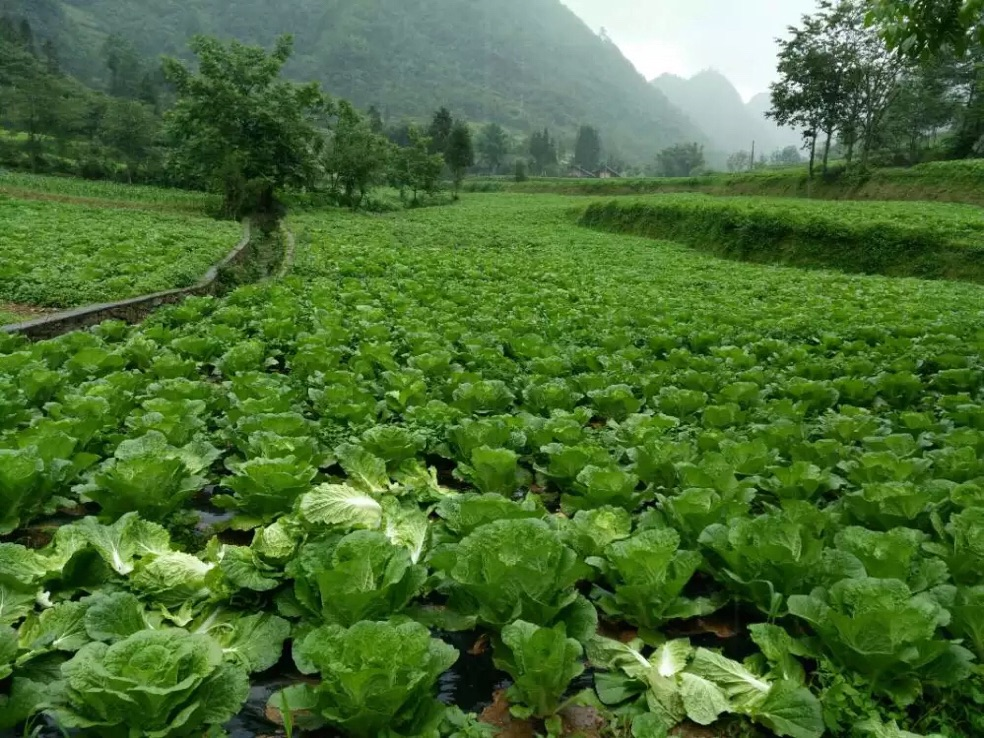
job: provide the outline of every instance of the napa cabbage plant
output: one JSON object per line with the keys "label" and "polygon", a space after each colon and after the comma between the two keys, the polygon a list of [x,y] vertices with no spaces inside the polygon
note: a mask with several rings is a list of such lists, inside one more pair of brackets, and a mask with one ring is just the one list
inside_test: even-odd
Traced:
{"label": "napa cabbage plant", "polygon": [[45,685],[21,675],[15,664],[19,655],[18,634],[13,628],[0,625],[0,730],[10,730],[40,711],[47,703]]}
{"label": "napa cabbage plant", "polygon": [[633,625],[651,629],[673,619],[683,619],[708,614],[716,609],[716,604],[706,598],[694,599],[682,596],[684,589],[703,561],[699,552],[680,549],[680,536],[672,528],[645,530],[629,538],[611,543],[600,557],[592,557],[587,561],[601,571],[608,588],[596,587],[592,595],[604,612],[610,616],[621,617]]}
{"label": "napa cabbage plant", "polygon": [[98,503],[104,517],[115,519],[129,512],[137,512],[145,519],[157,522],[165,520],[184,506],[191,497],[207,483],[207,479],[202,473],[219,457],[219,452],[207,443],[196,442],[181,448],[170,446],[165,436],[158,431],[151,431],[139,438],[122,441],[112,457],[92,472],[87,483],[76,488],[83,498]]}
{"label": "napa cabbage plant", "polygon": [[608,545],[629,537],[632,531],[632,516],[624,509],[612,507],[601,507],[596,509],[578,511],[573,517],[564,522],[561,529],[565,543],[575,550],[582,558],[601,556]]}
{"label": "napa cabbage plant", "polygon": [[274,710],[296,712],[295,724],[305,728],[328,725],[353,738],[387,738],[436,737],[446,709],[433,697],[437,681],[457,660],[458,652],[448,644],[433,638],[425,627],[415,622],[384,622],[362,621],[347,629],[337,625],[327,625],[310,632],[294,646],[294,661],[303,674],[320,675],[320,683],[292,686],[272,696],[269,703]]}
{"label": "napa cabbage plant", "polygon": [[707,527],[700,536],[699,542],[708,562],[730,588],[771,617],[783,612],[786,598],[793,594],[808,594],[815,584],[850,576],[865,576],[864,568],[856,557],[829,552],[827,544],[827,530],[832,527],[832,518],[806,503],[788,503],[784,509],[752,518],[736,518],[725,524],[718,523]]}
{"label": "napa cabbage plant", "polygon": [[500,520],[545,518],[546,512],[536,498],[531,496],[522,501],[515,501],[494,493],[481,495],[476,493],[465,493],[446,497],[437,504],[436,511],[441,520],[437,535],[442,539],[460,540],[482,526]]}
{"label": "napa cabbage plant", "polygon": [[222,648],[208,636],[171,628],[141,631],[110,645],[99,642],[86,644],[62,668],[64,695],[51,710],[52,717],[61,728],[82,730],[100,738],[172,738],[200,736],[212,726],[221,726],[237,713],[248,696],[249,684],[246,670],[223,657]]}
{"label": "napa cabbage plant", "polygon": [[828,588],[818,588],[808,595],[793,595],[788,600],[789,613],[810,625],[817,637],[812,645],[816,653],[827,655],[841,666],[862,675],[873,690],[888,696],[901,705],[911,704],[919,697],[925,685],[941,686],[956,683],[970,674],[973,655],[965,648],[944,638],[940,630],[950,623],[951,616],[938,600],[928,593],[913,594],[904,582],[893,579],[862,578],[841,580]]}
{"label": "napa cabbage plant", "polygon": [[21,525],[45,510],[53,507],[58,501],[54,496],[61,492],[65,492],[79,474],[98,460],[96,456],[76,452],[78,441],[62,433],[49,433],[35,439],[36,443],[19,449],[0,449],[0,535],[11,533]]}
{"label": "napa cabbage plant", "polygon": [[308,463],[292,456],[279,458],[257,458],[229,465],[234,476],[224,481],[225,486],[233,491],[233,495],[219,495],[212,498],[212,503],[219,507],[234,509],[241,513],[235,527],[255,527],[271,522],[277,517],[289,511],[299,496],[311,488],[311,483],[318,471]]}
{"label": "napa cabbage plant", "polygon": [[555,716],[562,705],[562,700],[572,681],[584,671],[582,645],[576,640],[568,637],[563,622],[551,628],[542,627],[520,620],[504,627],[495,645],[494,660],[496,667],[510,675],[514,683],[507,692],[515,715],[526,717],[533,716],[555,722],[559,726],[560,720]]}
{"label": "napa cabbage plant", "polygon": [[414,562],[408,549],[393,543],[384,533],[375,531],[357,531],[343,537],[333,536],[304,544],[297,557],[287,566],[287,575],[294,580],[294,595],[309,617],[318,622],[350,626],[360,621],[386,618],[401,613],[422,589],[427,577],[427,568]]}
{"label": "napa cabbage plant", "polygon": [[519,458],[515,452],[509,449],[483,446],[472,450],[469,464],[460,463],[455,472],[455,476],[473,484],[481,493],[494,493],[506,496],[512,496],[524,482],[526,477],[519,465]]}
{"label": "napa cabbage plant", "polygon": [[562,507],[569,512],[608,506],[621,508],[631,512],[640,506],[647,499],[648,494],[638,490],[640,480],[636,475],[610,463],[604,466],[588,465],[577,474],[573,492],[562,496]]}
{"label": "napa cabbage plant", "polygon": [[573,550],[564,544],[562,535],[545,521],[532,519],[498,521],[481,526],[458,542],[439,546],[431,556],[431,565],[440,573],[452,609],[463,615],[476,617],[479,623],[500,628],[520,618],[539,626],[551,626],[561,621],[567,622],[570,636],[580,639],[588,637],[594,628],[596,617],[593,606],[578,595],[575,585],[591,573]]}
{"label": "napa cabbage plant", "polygon": [[[705,487],[690,487],[671,495],[658,495],[663,517],[670,526],[680,532],[682,539],[690,545],[696,545],[701,534],[708,526],[732,519],[749,517],[751,504],[755,498],[755,490],[741,486],[725,492]],[[644,515],[640,520],[640,526],[645,526],[643,521],[651,517]]]}
{"label": "napa cabbage plant", "polygon": [[588,643],[587,654],[590,661],[598,670],[596,677],[596,691],[602,703],[631,715],[638,715],[633,735],[665,735],[685,719],[701,725],[710,725],[726,714],[741,715],[767,728],[776,735],[794,738],[819,738],[826,732],[820,702],[808,689],[795,679],[772,679],[753,671],[747,666],[704,648],[695,648],[685,639],[667,641],[647,655],[644,644],[638,639],[625,643],[597,636]]}

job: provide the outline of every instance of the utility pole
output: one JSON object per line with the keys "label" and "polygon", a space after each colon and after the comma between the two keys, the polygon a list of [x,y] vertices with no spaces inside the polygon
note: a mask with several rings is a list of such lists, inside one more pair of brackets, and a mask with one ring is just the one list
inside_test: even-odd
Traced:
{"label": "utility pole", "polygon": [[750,171],[753,171],[755,167],[755,148],[756,142],[753,140],[751,148],[751,152]]}

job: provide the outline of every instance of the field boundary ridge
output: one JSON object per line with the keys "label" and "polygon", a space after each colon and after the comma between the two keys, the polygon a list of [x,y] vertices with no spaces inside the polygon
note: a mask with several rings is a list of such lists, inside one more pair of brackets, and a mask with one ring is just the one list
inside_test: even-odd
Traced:
{"label": "field boundary ridge", "polygon": [[850,273],[951,280],[984,283],[984,234],[946,237],[929,225],[893,223],[889,217],[847,219],[831,213],[799,211],[791,216],[780,212],[778,206],[694,195],[670,197],[654,197],[645,201],[615,200],[594,203],[575,211],[580,225],[594,229],[680,243],[725,258],[750,262],[810,268],[833,269]]}

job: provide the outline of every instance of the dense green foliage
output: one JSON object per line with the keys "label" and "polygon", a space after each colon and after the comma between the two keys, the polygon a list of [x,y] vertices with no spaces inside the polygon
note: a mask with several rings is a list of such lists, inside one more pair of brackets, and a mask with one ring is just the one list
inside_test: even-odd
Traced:
{"label": "dense green foliage", "polygon": [[[0,4],[0,134],[0,164],[37,172],[57,172],[127,181],[157,181],[163,174],[155,142],[159,121],[156,110],[160,93],[159,83],[149,73],[138,87],[118,87],[109,94],[93,90],[67,74],[62,66],[61,54],[66,50],[49,37],[36,34],[29,23],[4,13],[5,7]],[[141,60],[136,57],[124,60],[129,74],[141,75]],[[110,58],[122,65],[124,61],[110,50]]]}
{"label": "dense green foliage", "polygon": [[589,172],[596,172],[601,162],[602,152],[602,143],[599,131],[591,126],[582,126],[578,132],[574,150],[573,164]]}
{"label": "dense green foliage", "polygon": [[[438,678],[457,658],[440,630],[477,628],[491,636],[494,660],[515,680],[508,694],[516,711],[550,730],[586,658],[593,667],[588,698],[635,736],[661,736],[680,720],[799,738],[899,734],[895,728],[962,738],[982,729],[972,702],[980,690],[983,451],[980,286],[853,276],[722,261],[685,247],[577,227],[570,199],[489,194],[459,204],[374,218],[338,211],[298,216],[296,278],[167,307],[137,328],[114,323],[38,344],[7,337],[0,346],[0,511],[0,600],[0,716],[11,726],[40,709],[65,725],[93,725],[100,735],[198,735],[239,708],[248,677],[280,662],[288,635],[297,669],[309,677],[271,698],[271,709],[357,736],[455,735],[469,721],[434,701]],[[675,636],[720,609],[736,634],[719,642],[743,662]],[[193,531],[211,500],[232,508],[226,523]],[[85,516],[50,527],[52,511],[68,507]],[[948,209],[955,238],[975,232]],[[860,222],[866,209],[837,205]],[[632,628],[640,638],[609,639]]]}
{"label": "dense green foliage", "polygon": [[656,164],[656,174],[661,177],[685,177],[703,173],[706,162],[703,147],[695,142],[688,144],[678,144],[663,150],[658,154]]}
{"label": "dense green foliage", "polygon": [[[294,49],[291,36],[279,36],[272,50],[195,35],[188,44],[197,58],[193,68],[174,58],[165,58],[160,75],[169,86],[167,105],[161,102],[156,80],[131,44],[116,34],[107,39],[103,49],[112,97],[92,90],[60,71],[51,39],[44,40],[42,58],[31,24],[23,18],[18,26],[12,16],[0,15],[0,37],[6,40],[0,56],[0,122],[13,130],[0,129],[0,162],[20,169],[81,175],[89,179],[140,180],[222,194],[221,213],[231,218],[259,212],[267,216],[280,212],[284,195],[300,193],[355,208],[379,204],[367,201],[372,188],[384,183],[433,194],[445,161],[415,155],[419,136],[412,125],[405,123],[397,140],[387,140],[378,109],[365,116],[346,101],[329,99],[316,81],[301,85],[283,79],[282,72]],[[447,155],[456,193],[465,174],[475,162],[470,128],[444,108],[440,109],[448,130],[436,132],[427,143],[431,154]],[[505,133],[500,129],[498,160],[506,155]],[[450,146],[452,129],[457,131],[454,148]],[[162,121],[156,113],[168,106]]]}
{"label": "dense green foliage", "polygon": [[687,243],[736,259],[842,269],[853,272],[984,281],[984,227],[978,209],[970,206],[917,203],[834,203],[776,199],[715,197],[681,194],[641,200],[624,200],[589,205],[581,221],[586,225]]}
{"label": "dense green foliage", "polygon": [[466,123],[458,120],[450,131],[446,147],[443,153],[445,161],[451,172],[456,198],[468,169],[476,163],[475,150],[471,132]]}
{"label": "dense green foliage", "polygon": [[830,173],[828,177],[811,179],[804,167],[781,167],[729,174],[709,174],[691,177],[669,178],[626,178],[603,180],[588,180],[541,178],[515,183],[502,180],[474,180],[470,186],[477,191],[508,189],[517,192],[602,196],[654,194],[668,192],[699,192],[718,195],[749,195],[794,198],[918,201],[937,201],[984,205],[984,160],[962,160],[921,164],[910,168],[893,168],[875,169],[861,176],[842,170]]}
{"label": "dense green foliage", "polygon": [[36,26],[61,39],[74,39],[70,68],[79,72],[94,66],[103,34],[117,33],[132,41],[141,53],[151,58],[161,54],[184,55],[188,38],[198,32],[270,47],[278,35],[291,32],[296,40],[297,55],[288,68],[289,76],[301,80],[319,80],[331,95],[348,99],[363,109],[375,104],[391,122],[406,117],[423,121],[443,104],[471,120],[494,121],[521,132],[548,125],[573,136],[585,120],[599,126],[623,154],[645,161],[666,145],[700,137],[688,120],[639,75],[614,44],[596,35],[558,0],[504,0],[494,5],[446,0],[419,0],[396,4],[370,0],[298,0],[272,14],[268,4],[259,0],[230,4],[224,0],[146,2],[142,0],[44,0],[40,3],[4,0],[20,6]]}
{"label": "dense green foliage", "polygon": [[963,159],[984,153],[984,105],[980,92],[984,77],[984,45],[978,38],[982,24],[982,5],[976,0],[947,0],[927,2],[895,2],[891,0],[821,0],[816,11],[803,17],[778,44],[778,79],[771,87],[771,108],[767,114],[777,122],[800,128],[810,152],[811,173],[818,158],[825,173],[832,156],[866,171],[870,163],[913,164],[941,159]]}
{"label": "dense green foliage", "polygon": [[0,196],[0,300],[52,307],[69,307],[126,298],[193,284],[202,278],[208,268],[233,248],[241,237],[241,230],[237,223],[131,210],[121,210],[39,201],[21,201]]}
{"label": "dense green foliage", "polygon": [[317,157],[324,142],[318,127],[329,111],[328,103],[317,82],[299,86],[281,79],[281,71],[293,52],[293,40],[288,36],[279,37],[272,53],[233,41],[226,44],[214,38],[197,36],[189,43],[198,63],[193,69],[174,59],[165,59],[164,74],[175,90],[178,99],[167,115],[164,134],[170,144],[168,165],[181,181],[224,193],[224,213],[234,217],[257,211],[269,212],[273,208],[274,193],[283,189],[312,187],[318,180]]}
{"label": "dense green foliage", "polygon": [[984,42],[984,25],[981,21],[984,14],[984,4],[979,0],[947,0],[931,3],[918,3],[905,0],[874,0],[871,4],[870,21],[877,22],[890,45],[906,54],[916,57],[925,57],[949,48],[963,54],[973,43]]}

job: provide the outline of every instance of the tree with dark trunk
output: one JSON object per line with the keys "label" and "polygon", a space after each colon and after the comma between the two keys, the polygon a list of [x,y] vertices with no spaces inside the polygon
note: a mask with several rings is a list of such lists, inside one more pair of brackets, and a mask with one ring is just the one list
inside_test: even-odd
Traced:
{"label": "tree with dark trunk", "polygon": [[454,184],[454,198],[458,200],[461,184],[467,171],[475,162],[475,155],[471,132],[467,124],[462,121],[456,121],[450,134],[445,155],[445,160],[451,171]]}
{"label": "tree with dark trunk", "polygon": [[581,126],[578,132],[575,145],[574,164],[589,172],[595,172],[598,168],[601,161],[602,147],[600,134],[597,129],[590,126]]}
{"label": "tree with dark trunk", "polygon": [[277,189],[315,185],[319,175],[318,157],[325,144],[321,129],[331,106],[317,83],[299,85],[283,80],[280,75],[294,48],[290,35],[279,38],[273,53],[235,41],[224,43],[212,37],[198,36],[190,43],[199,63],[194,71],[177,59],[164,59],[164,73],[177,92],[178,100],[166,119],[165,136],[170,148],[169,166],[183,181],[200,183],[223,193],[226,215],[239,216],[274,203]]}

